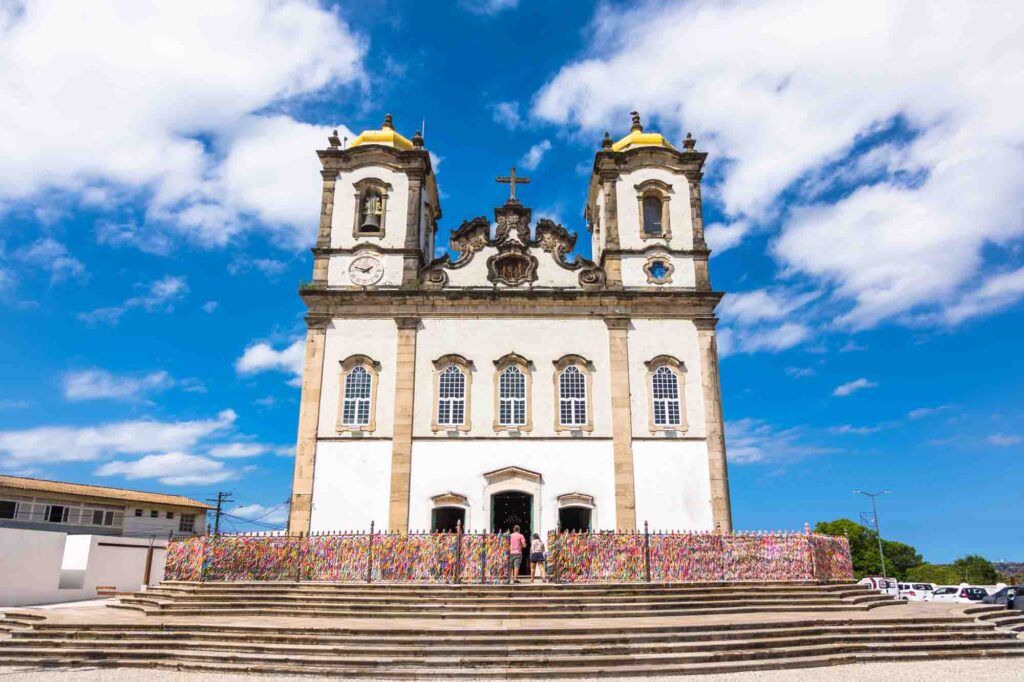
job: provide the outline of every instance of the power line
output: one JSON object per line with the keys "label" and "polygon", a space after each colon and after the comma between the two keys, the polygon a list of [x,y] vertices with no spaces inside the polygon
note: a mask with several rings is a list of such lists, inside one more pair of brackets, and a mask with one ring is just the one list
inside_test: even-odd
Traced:
{"label": "power line", "polygon": [[220,526],[221,517],[223,513],[223,504],[226,502],[231,502],[231,492],[219,491],[218,490],[216,499],[207,498],[207,502],[216,502],[215,514],[214,535],[218,535]]}

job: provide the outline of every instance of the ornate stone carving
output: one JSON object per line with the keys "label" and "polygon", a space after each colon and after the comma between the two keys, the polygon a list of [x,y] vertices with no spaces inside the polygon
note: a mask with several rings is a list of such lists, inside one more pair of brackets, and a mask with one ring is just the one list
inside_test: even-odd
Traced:
{"label": "ornate stone carving", "polygon": [[598,266],[595,265],[581,270],[578,279],[581,286],[588,289],[593,288],[600,288],[604,286],[605,280],[604,270]]}
{"label": "ornate stone carving", "polygon": [[435,289],[444,288],[448,283],[449,279],[447,274],[444,269],[438,266],[433,266],[423,271],[423,283],[426,288]]}
{"label": "ornate stone carving", "polygon": [[474,253],[481,250],[490,243],[489,235],[490,231],[490,223],[485,217],[481,216],[469,221],[464,221],[456,231],[452,233],[449,241],[451,248],[460,254],[458,262],[468,261]]}
{"label": "ornate stone carving", "polygon": [[531,283],[537,279],[538,260],[527,252],[516,250],[499,253],[489,258],[487,264],[489,281],[495,284],[504,284],[511,287],[515,287],[525,283]]}
{"label": "ornate stone carving", "polygon": [[529,222],[531,218],[532,210],[519,204],[507,203],[502,207],[495,210],[497,227],[494,241],[499,247],[509,243],[525,246],[530,244]]}
{"label": "ornate stone carving", "polygon": [[554,254],[557,260],[564,260],[565,255],[572,251],[577,241],[577,235],[570,232],[562,226],[548,219],[540,219],[536,227],[536,240],[543,251]]}

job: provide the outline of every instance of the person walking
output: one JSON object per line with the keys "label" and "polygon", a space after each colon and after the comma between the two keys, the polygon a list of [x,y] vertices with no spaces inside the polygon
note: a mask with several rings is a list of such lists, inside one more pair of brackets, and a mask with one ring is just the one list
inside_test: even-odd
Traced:
{"label": "person walking", "polygon": [[531,571],[531,584],[537,576],[539,570],[541,582],[546,582],[545,546],[538,533],[533,533],[532,538],[530,551]]}
{"label": "person walking", "polygon": [[526,544],[526,539],[520,532],[520,525],[514,525],[512,533],[510,537],[510,561],[511,565],[510,582],[519,583],[519,571],[522,564],[522,554]]}

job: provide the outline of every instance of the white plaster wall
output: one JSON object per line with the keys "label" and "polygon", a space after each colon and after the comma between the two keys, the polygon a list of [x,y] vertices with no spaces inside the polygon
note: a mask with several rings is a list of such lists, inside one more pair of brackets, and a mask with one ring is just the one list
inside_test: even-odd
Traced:
{"label": "white plaster wall", "polygon": [[[689,257],[670,256],[658,251],[623,255],[621,259],[621,270],[624,287],[652,287],[676,289],[681,288],[695,289],[695,268],[693,259]],[[648,261],[655,256],[672,264],[673,270],[670,282],[662,284],[650,283],[644,268]]]}
{"label": "white plaster wall", "polygon": [[382,262],[384,269],[383,275],[377,283],[365,288],[372,289],[383,287],[397,287],[402,283],[403,257],[399,254],[381,254],[370,248],[363,251],[358,251],[352,254],[337,254],[330,257],[328,263],[328,286],[358,286],[350,278],[349,267],[352,261],[365,255],[373,257]]}
{"label": "white plaster wall", "polygon": [[633,319],[628,334],[632,425],[634,437],[665,436],[665,432],[651,433],[649,426],[648,371],[644,363],[659,355],[671,355],[685,364],[685,378],[683,393],[688,428],[685,436],[705,438],[704,408],[701,384],[701,365],[697,329],[691,320]]}
{"label": "white plaster wall", "polygon": [[[129,536],[140,536],[147,538],[151,535],[158,539],[167,539],[169,533],[173,531],[177,536],[180,525],[180,514],[195,514],[195,532],[200,533],[205,530],[206,522],[205,512],[201,510],[161,506],[155,506],[150,504],[129,502],[125,508],[124,517],[124,535]],[[143,516],[135,517],[135,509],[143,509]],[[169,511],[173,512],[175,518],[167,519],[165,515]],[[158,513],[157,518],[152,518],[150,513],[155,508]]]}
{"label": "white plaster wall", "polygon": [[[351,248],[358,243],[371,243],[386,248],[403,248],[404,244],[408,206],[408,179],[405,174],[380,166],[367,166],[339,175],[336,182],[335,199],[332,220],[332,248]],[[383,238],[371,237],[362,237],[357,241],[353,236],[353,225],[355,220],[357,199],[354,184],[366,178],[375,178],[391,185],[392,189],[388,193],[388,198],[385,216],[385,234]]]}
{"label": "white plaster wall", "polygon": [[592,257],[595,262],[600,263],[600,258],[605,246],[606,231],[604,206],[605,202],[603,189],[597,192],[596,203],[596,208],[597,214],[593,220],[596,227],[594,237],[592,241]]}
{"label": "white plaster wall", "polygon": [[653,530],[713,530],[706,442],[700,440],[646,441],[633,441],[637,523],[640,527],[647,521]]}
{"label": "white plaster wall", "polygon": [[353,440],[349,441],[318,441],[314,471],[313,504],[310,530],[314,532],[369,529],[371,521],[375,521],[377,529],[387,528],[389,502],[392,447],[391,440]]}
{"label": "white plaster wall", "polygon": [[673,173],[667,169],[654,167],[645,167],[621,175],[616,184],[619,236],[621,248],[626,250],[641,249],[654,243],[665,243],[660,240],[641,240],[640,214],[635,186],[651,179],[657,179],[672,186],[670,197],[670,226],[672,237],[668,245],[674,249],[693,249],[692,221],[688,181],[683,175]]}
{"label": "white plaster wall", "polygon": [[553,362],[567,354],[578,354],[590,360],[593,366],[591,383],[594,430],[579,437],[611,437],[610,414],[609,344],[607,327],[601,320],[557,319],[463,319],[424,319],[417,336],[416,361],[414,435],[418,437],[448,437],[449,431],[431,432],[431,424],[434,395],[433,360],[448,354],[459,354],[473,362],[470,415],[472,430],[457,438],[473,437],[510,438],[507,432],[494,432],[494,361],[511,351],[532,361],[532,396],[533,431],[519,440],[540,436],[569,438],[578,437],[568,432],[555,432],[556,404]]}
{"label": "white plaster wall", "polygon": [[610,440],[519,440],[457,441],[413,441],[410,498],[410,528],[429,529],[431,524],[432,497],[449,491],[464,495],[468,498],[470,509],[467,515],[467,529],[482,530],[490,524],[490,498],[485,493],[486,481],[482,474],[505,467],[514,466],[541,473],[540,497],[534,499],[535,533],[556,529],[558,517],[557,497],[572,491],[594,496],[595,504],[592,521],[594,529],[615,529],[614,474],[612,444]]}
{"label": "white plaster wall", "polygon": [[[121,592],[141,589],[150,539],[92,535],[69,536],[58,532],[0,528],[0,600],[0,606],[16,606],[74,601],[96,598],[98,586],[111,586]],[[155,542],[149,585],[156,585],[163,577],[166,542]],[[74,578],[81,587],[60,589],[62,571]]]}
{"label": "white plaster wall", "polygon": [[397,328],[393,319],[356,319],[338,318],[333,321],[326,331],[324,357],[324,374],[322,384],[318,435],[322,437],[338,436],[337,427],[341,386],[341,362],[352,355],[359,354],[365,355],[379,362],[376,409],[376,430],[370,436],[388,437],[392,434],[394,404],[395,368],[397,345]]}

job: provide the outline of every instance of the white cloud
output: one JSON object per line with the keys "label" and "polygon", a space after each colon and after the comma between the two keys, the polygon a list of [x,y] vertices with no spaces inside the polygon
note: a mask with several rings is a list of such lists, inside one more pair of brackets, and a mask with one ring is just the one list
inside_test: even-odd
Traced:
{"label": "white cloud", "polygon": [[1008,307],[1019,301],[1024,294],[1024,267],[1014,271],[993,275],[976,288],[963,293],[956,302],[941,312],[941,322],[950,325],[955,325],[971,318],[991,313]]}
{"label": "white cloud", "polygon": [[277,371],[294,374],[292,385],[299,385],[303,368],[305,356],[305,340],[300,338],[281,350],[274,349],[269,343],[259,342],[249,346],[235,362],[235,370],[242,375],[249,375],[267,371]]}
{"label": "white cloud", "polygon": [[860,390],[864,389],[877,387],[879,385],[865,378],[858,378],[858,379],[842,384],[834,389],[832,393],[833,396],[843,397],[848,396]]}
{"label": "white cloud", "polygon": [[737,221],[730,224],[714,223],[706,226],[705,231],[706,242],[714,255],[718,255],[738,245],[750,230],[750,224],[746,221]]}
{"label": "white cloud", "polygon": [[[709,175],[726,217],[712,232],[713,242],[727,248],[752,229],[781,229],[770,249],[786,276],[803,278],[828,289],[838,310],[832,312],[839,327],[862,330],[887,319],[914,321],[910,314],[933,312],[933,325],[997,311],[1021,297],[1021,284],[1011,276],[970,291],[985,265],[984,249],[1012,247],[1024,234],[1024,119],[1016,114],[1024,84],[1020,40],[1024,19],[1016,0],[992,0],[983,11],[968,3],[936,5],[926,0],[846,2],[842,0],[753,0],[739,4],[697,0],[685,3],[642,2],[630,5],[602,5],[587,32],[592,38],[584,57],[564,66],[536,95],[531,114],[547,121],[572,124],[596,141],[599,133],[637,108],[675,137],[692,128],[697,134],[699,148],[711,152]],[[679,66],[679,45],[687,45],[685,69]]]}
{"label": "white cloud", "polygon": [[156,479],[163,485],[199,485],[217,483],[237,478],[240,472],[227,468],[222,462],[177,451],[167,453],[150,455],[134,461],[112,461],[101,466],[94,473],[99,476],[122,476],[128,480],[147,479]]}
{"label": "white cloud", "polygon": [[459,4],[465,9],[475,14],[490,16],[497,14],[508,9],[513,9],[517,7],[519,0],[460,0]]}
{"label": "white cloud", "polygon": [[229,459],[253,457],[269,453],[276,453],[281,446],[250,442],[234,442],[224,444],[216,445],[209,450],[209,454],[213,457],[220,459]]}
{"label": "white cloud", "polygon": [[520,104],[516,101],[503,101],[490,105],[493,120],[497,123],[513,131],[522,124],[522,120],[520,112]]}
{"label": "white cloud", "polygon": [[759,322],[780,320],[787,317],[796,310],[819,296],[817,292],[802,293],[780,290],[759,289],[746,292],[732,293],[724,297],[717,311],[725,323],[749,326]]}
{"label": "white cloud", "polygon": [[830,449],[806,444],[801,441],[802,431],[799,427],[780,429],[769,423],[759,419],[745,418],[726,422],[725,427],[727,438],[727,455],[730,463],[746,464],[788,461],[800,459],[806,456],[827,453]]}
{"label": "white cloud", "polygon": [[817,372],[811,367],[799,367],[791,366],[784,369],[785,373],[789,376],[795,378],[804,378],[814,376]]}
{"label": "white cloud", "polygon": [[100,244],[116,247],[132,247],[144,252],[156,255],[166,255],[173,249],[173,240],[165,233],[144,227],[134,222],[118,222],[102,220],[97,222],[95,229],[96,240]]}
{"label": "white cloud", "polygon": [[532,145],[528,151],[519,161],[519,165],[527,170],[534,170],[539,166],[547,152],[553,147],[549,140],[544,140],[539,143]]}
{"label": "white cloud", "polygon": [[217,301],[208,301],[201,306],[201,307],[204,312],[208,314],[212,313],[216,310],[219,305]]}
{"label": "white cloud", "polygon": [[914,420],[923,418],[944,410],[951,409],[952,406],[948,405],[941,405],[937,407],[925,407],[913,409],[907,413],[907,418]]}
{"label": "white cloud", "polygon": [[864,351],[868,350],[867,346],[862,345],[851,339],[846,342],[839,350],[841,353],[856,352]]}
{"label": "white cloud", "polygon": [[73,279],[87,279],[86,266],[79,260],[72,256],[65,245],[51,238],[47,237],[38,240],[18,250],[15,256],[23,263],[50,271],[50,284],[56,284]]}
{"label": "white cloud", "polygon": [[33,463],[38,464],[72,461],[92,461],[120,454],[140,454],[189,449],[202,440],[228,430],[234,423],[237,415],[231,410],[224,410],[214,419],[187,421],[165,422],[147,419],[108,423],[97,426],[46,426],[20,430],[0,431],[0,464],[11,466]]}
{"label": "white cloud", "polygon": [[138,398],[144,393],[171,387],[175,382],[166,371],[156,371],[141,375],[116,375],[104,369],[89,369],[69,372],[64,376],[64,396],[67,400],[78,401],[96,399],[109,399],[126,400]]}
{"label": "white cloud", "polygon": [[831,432],[839,434],[869,435],[879,431],[884,427],[880,425],[872,426],[855,426],[846,424],[830,428]]}
{"label": "white cloud", "polygon": [[251,521],[256,520],[266,524],[280,524],[287,521],[288,513],[287,505],[280,505],[276,507],[268,507],[253,503],[255,504],[244,505],[231,509],[228,513],[234,516]]}
{"label": "white cloud", "polygon": [[1010,435],[1001,433],[997,433],[990,436],[986,439],[989,444],[1001,447],[1008,447],[1024,443],[1024,437],[1016,435]]}
{"label": "white cloud", "polygon": [[763,326],[750,330],[725,327],[719,332],[719,353],[721,357],[725,357],[736,354],[766,352],[775,353],[790,349],[811,338],[812,334],[811,329],[802,324],[786,322],[776,326]]}
{"label": "white cloud", "polygon": [[121,305],[101,308],[78,314],[77,318],[88,324],[105,323],[113,325],[118,323],[122,316],[130,309],[141,308],[149,312],[172,312],[176,304],[184,298],[189,291],[186,279],[182,277],[168,275],[149,284],[143,294],[129,298]]}
{"label": "white cloud", "polygon": [[229,273],[233,275],[253,270],[257,270],[269,278],[275,277],[285,271],[288,267],[288,263],[279,260],[262,258],[240,258],[231,262],[227,268]]}
{"label": "white cloud", "polygon": [[338,12],[303,0],[256,0],[235,6],[141,1],[61,4],[38,1],[3,5],[0,40],[0,201],[8,205],[56,191],[71,199],[100,206],[145,200],[145,229],[109,230],[97,236],[111,243],[151,243],[146,234],[164,230],[206,246],[224,245],[242,230],[267,229],[286,246],[302,242],[314,231],[319,192],[315,147],[323,147],[328,128],[301,123],[285,115],[259,114],[294,98],[361,82],[365,42],[346,25]]}

